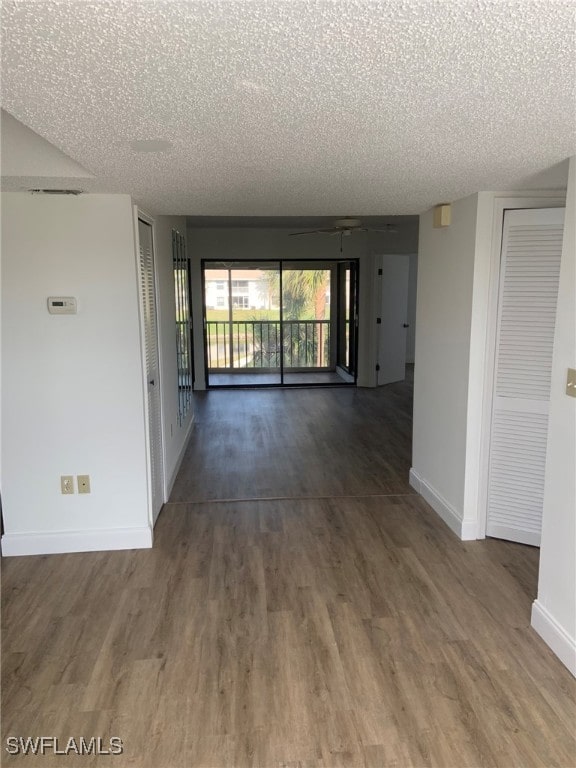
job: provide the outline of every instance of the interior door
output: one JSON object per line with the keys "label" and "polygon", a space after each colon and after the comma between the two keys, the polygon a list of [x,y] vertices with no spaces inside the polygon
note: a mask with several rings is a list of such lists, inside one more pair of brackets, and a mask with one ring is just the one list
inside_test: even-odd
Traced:
{"label": "interior door", "polygon": [[383,385],[405,379],[406,359],[406,345],[408,322],[408,293],[410,260],[407,254],[387,254],[378,257],[377,262],[379,271],[380,299],[378,322],[377,385]]}
{"label": "interior door", "polygon": [[150,456],[150,487],[153,521],[157,519],[163,503],[163,460],[159,374],[159,363],[157,325],[152,228],[148,222],[138,219],[140,283],[140,294],[144,331],[144,342],[148,413],[148,437]]}
{"label": "interior door", "polygon": [[491,428],[486,535],[538,546],[540,542],[544,489],[552,356],[564,220],[564,208],[528,209],[507,211],[504,219],[499,297],[494,392]]}

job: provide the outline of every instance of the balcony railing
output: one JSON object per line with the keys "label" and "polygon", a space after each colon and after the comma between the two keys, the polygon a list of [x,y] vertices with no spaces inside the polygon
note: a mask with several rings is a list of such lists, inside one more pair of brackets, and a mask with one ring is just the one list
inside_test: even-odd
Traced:
{"label": "balcony railing", "polygon": [[208,367],[210,371],[227,371],[253,369],[272,371],[279,370],[282,362],[285,369],[330,370],[330,320],[303,320],[263,321],[206,321]]}

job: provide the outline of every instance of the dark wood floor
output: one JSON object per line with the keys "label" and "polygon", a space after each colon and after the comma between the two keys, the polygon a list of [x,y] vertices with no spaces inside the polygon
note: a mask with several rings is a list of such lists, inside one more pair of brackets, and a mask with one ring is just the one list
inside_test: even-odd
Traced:
{"label": "dark wood floor", "polygon": [[[537,550],[501,541],[460,542],[405,483],[409,452],[408,389],[397,385],[378,391],[336,392],[208,393],[198,406],[198,429],[173,496],[159,518],[153,550],[6,559],[3,563],[3,733],[7,735],[118,736],[125,742],[122,757],[4,758],[4,765],[163,768],[334,768],[345,766],[372,768],[574,767],[575,681],[528,625],[537,581]],[[263,457],[250,445],[244,470],[238,442],[248,436],[257,441]],[[233,495],[289,498],[219,502],[198,500]],[[302,467],[292,498],[281,466],[290,477]],[[286,443],[272,425],[283,424]]]}
{"label": "dark wood floor", "polygon": [[411,454],[411,385],[401,383],[376,390],[349,388],[242,390],[211,391],[196,394],[194,432],[170,501],[193,501],[415,493],[408,484]]}

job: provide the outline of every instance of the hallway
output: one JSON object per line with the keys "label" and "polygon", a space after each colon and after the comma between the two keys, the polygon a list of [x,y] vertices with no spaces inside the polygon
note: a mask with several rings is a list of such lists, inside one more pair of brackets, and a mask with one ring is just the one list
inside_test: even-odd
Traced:
{"label": "hallway", "polygon": [[[193,501],[410,494],[415,493],[408,483],[411,453],[412,384],[401,382],[380,389],[332,388],[209,391],[195,393],[195,426],[170,502],[189,502]],[[414,375],[409,367],[409,380]]]}
{"label": "hallway", "polygon": [[[197,424],[172,497],[158,519],[153,550],[11,558],[3,562],[3,734],[53,734],[64,740],[74,735],[122,738],[124,755],[90,758],[89,765],[123,768],[473,768],[529,768],[574,765],[575,681],[529,625],[531,604],[537,589],[538,550],[497,540],[461,543],[406,482],[410,457],[410,387],[400,384],[378,390],[316,390],[212,392],[196,397]],[[63,766],[53,757],[36,757],[34,766]],[[7,756],[5,766],[32,765],[26,758]],[[87,757],[67,756],[65,766],[87,765]]]}

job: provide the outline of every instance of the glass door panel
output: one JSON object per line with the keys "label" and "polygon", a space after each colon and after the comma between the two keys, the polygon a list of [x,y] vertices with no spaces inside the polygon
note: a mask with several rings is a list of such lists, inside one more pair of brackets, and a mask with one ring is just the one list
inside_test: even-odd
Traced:
{"label": "glass door panel", "polygon": [[280,279],[279,263],[261,262],[204,262],[205,335],[207,384],[211,386],[263,386],[281,383],[280,341],[281,335],[279,291]]}
{"label": "glass door panel", "polygon": [[330,292],[332,265],[328,264],[300,262],[296,264],[285,262],[282,269],[283,364],[284,383],[298,384],[333,383],[334,362],[331,358]]}
{"label": "glass door panel", "polygon": [[262,263],[246,266],[235,263],[230,272],[230,278],[232,317],[231,323],[232,343],[234,358],[234,383],[243,384],[268,385],[281,383],[281,333],[279,295],[279,266]]}

